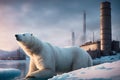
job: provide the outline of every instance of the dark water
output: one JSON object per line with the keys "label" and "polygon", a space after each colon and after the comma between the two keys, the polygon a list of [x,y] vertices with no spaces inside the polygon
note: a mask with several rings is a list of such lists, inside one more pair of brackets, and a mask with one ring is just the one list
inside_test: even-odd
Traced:
{"label": "dark water", "polygon": [[0,68],[5,68],[5,69],[9,68],[13,68],[18,69],[21,71],[21,75],[15,79],[18,80],[23,80],[23,79],[25,76],[28,70],[29,62],[29,60],[0,60]]}

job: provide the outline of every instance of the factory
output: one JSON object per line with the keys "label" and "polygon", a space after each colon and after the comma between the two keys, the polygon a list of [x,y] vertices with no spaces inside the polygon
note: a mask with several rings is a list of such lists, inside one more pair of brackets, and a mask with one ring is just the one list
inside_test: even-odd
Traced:
{"label": "factory", "polygon": [[[89,52],[89,54],[93,57],[91,58],[95,58],[103,56],[111,55],[115,52],[116,52],[120,51],[119,42],[119,41],[112,40],[112,35],[111,20],[111,3],[107,1],[103,2],[100,4],[100,40],[95,42],[95,41],[86,42],[82,45],[80,47],[84,49]],[[82,30],[85,32],[83,32],[84,34],[84,38],[86,35],[86,30]],[[85,29],[86,28],[85,21],[84,24],[83,28]]]}

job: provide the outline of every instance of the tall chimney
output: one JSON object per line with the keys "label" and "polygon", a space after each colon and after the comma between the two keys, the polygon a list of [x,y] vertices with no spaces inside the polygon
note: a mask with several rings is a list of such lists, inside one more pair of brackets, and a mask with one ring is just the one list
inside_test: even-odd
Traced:
{"label": "tall chimney", "polygon": [[83,43],[87,42],[86,41],[86,13],[87,12],[83,11]]}
{"label": "tall chimney", "polygon": [[72,32],[72,46],[76,45],[75,44],[75,34],[73,30]]}
{"label": "tall chimney", "polygon": [[111,33],[111,6],[110,2],[106,1],[104,2],[102,2],[100,6],[100,31],[101,45],[101,50],[104,56],[105,55],[109,55],[111,51],[111,44],[112,40]]}

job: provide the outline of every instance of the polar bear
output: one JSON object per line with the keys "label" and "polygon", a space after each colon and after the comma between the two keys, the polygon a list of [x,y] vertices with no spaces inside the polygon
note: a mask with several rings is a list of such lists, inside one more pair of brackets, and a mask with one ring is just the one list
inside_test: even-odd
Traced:
{"label": "polar bear", "polygon": [[60,48],[52,45],[48,43],[43,42],[31,34],[30,33],[26,33],[24,34],[16,34],[15,36],[17,41],[20,46],[30,58],[30,63],[28,72],[26,76],[26,78],[27,80],[31,78],[40,79],[40,80],[43,79],[47,79],[52,77],[56,75],[57,73],[62,72],[67,72],[78,69],[88,67],[93,65],[93,62],[91,58],[88,53],[79,47],[74,47]]}

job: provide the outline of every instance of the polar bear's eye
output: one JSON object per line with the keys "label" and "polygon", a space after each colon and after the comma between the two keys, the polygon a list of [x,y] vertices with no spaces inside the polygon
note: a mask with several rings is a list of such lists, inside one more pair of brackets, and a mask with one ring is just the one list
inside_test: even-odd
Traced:
{"label": "polar bear's eye", "polygon": [[25,36],[25,34],[22,35]]}

